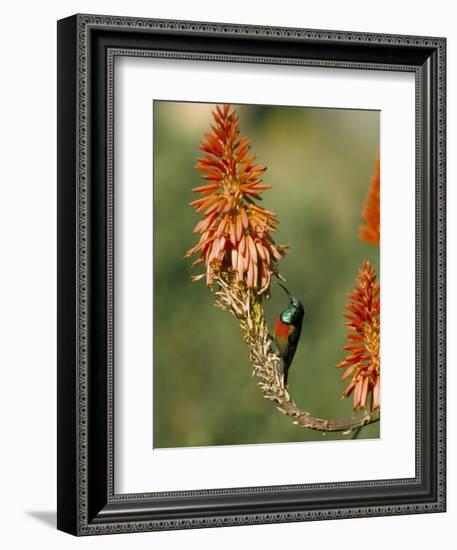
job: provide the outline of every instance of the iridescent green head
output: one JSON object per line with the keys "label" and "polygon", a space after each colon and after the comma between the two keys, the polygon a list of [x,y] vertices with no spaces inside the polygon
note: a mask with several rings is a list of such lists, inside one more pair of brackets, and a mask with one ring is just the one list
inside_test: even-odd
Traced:
{"label": "iridescent green head", "polygon": [[283,289],[287,294],[289,298],[289,304],[287,308],[281,313],[280,318],[284,323],[291,324],[296,326],[300,325],[303,319],[304,313],[304,308],[301,302],[295,297],[291,295],[287,288],[280,283],[278,283]]}

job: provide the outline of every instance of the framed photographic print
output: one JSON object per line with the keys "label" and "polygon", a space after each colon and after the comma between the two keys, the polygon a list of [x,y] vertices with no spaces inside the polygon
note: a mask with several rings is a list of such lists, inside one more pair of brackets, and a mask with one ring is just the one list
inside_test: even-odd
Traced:
{"label": "framed photographic print", "polygon": [[58,529],[83,535],[445,511],[445,39],[76,14],[58,23]]}

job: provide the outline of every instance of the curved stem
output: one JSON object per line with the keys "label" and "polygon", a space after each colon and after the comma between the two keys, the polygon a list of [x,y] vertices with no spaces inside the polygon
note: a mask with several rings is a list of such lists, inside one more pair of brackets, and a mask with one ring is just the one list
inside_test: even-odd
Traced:
{"label": "curved stem", "polygon": [[344,419],[322,419],[314,417],[308,412],[303,411],[298,408],[292,400],[278,407],[281,412],[288,416],[295,419],[295,423],[303,427],[318,431],[327,432],[338,432],[349,433],[356,429],[355,436],[358,436],[358,431],[365,426],[379,421],[381,416],[377,413],[369,413]]}
{"label": "curved stem", "polygon": [[314,430],[324,432],[339,432],[348,433],[380,420],[380,412],[367,413],[343,419],[323,419],[314,417],[311,413],[303,410],[297,406],[284,386],[283,377],[280,368],[280,360],[273,349],[272,342],[265,319],[262,297],[241,283],[237,283],[232,273],[223,273],[215,276],[215,280],[219,286],[215,294],[215,305],[226,311],[230,312],[239,320],[244,339],[249,348],[250,358],[254,373],[265,398],[275,402],[279,411],[292,419],[295,424]]}

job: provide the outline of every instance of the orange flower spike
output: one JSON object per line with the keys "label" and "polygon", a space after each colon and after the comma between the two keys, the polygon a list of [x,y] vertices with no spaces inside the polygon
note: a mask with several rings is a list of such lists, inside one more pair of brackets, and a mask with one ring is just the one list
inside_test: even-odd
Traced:
{"label": "orange flower spike", "polygon": [[338,364],[336,368],[344,368],[343,380],[350,379],[342,397],[348,397],[353,393],[354,410],[358,411],[366,408],[369,397],[371,410],[378,410],[380,406],[380,358],[379,354],[380,336],[380,323],[379,319],[380,305],[380,286],[376,279],[375,269],[366,260],[360,269],[353,292],[347,295],[350,301],[347,306],[348,313],[343,314],[349,321],[346,325],[351,332],[347,335],[349,342],[343,349],[348,352],[346,358]]}
{"label": "orange flower spike", "polygon": [[380,162],[379,153],[378,151],[375,167],[370,186],[363,208],[362,215],[365,221],[365,224],[360,226],[360,237],[364,240],[372,244],[379,245],[380,241]]}
{"label": "orange flower spike", "polygon": [[[285,248],[275,245],[270,233],[276,231],[277,220],[275,213],[253,203],[271,186],[262,184],[261,176],[266,170],[266,166],[258,166],[254,164],[256,157],[249,153],[250,141],[247,137],[239,138],[238,115],[230,105],[215,106],[212,113],[215,123],[211,126],[211,131],[205,133],[200,148],[204,156],[197,159],[196,168],[207,182],[192,189],[203,196],[189,203],[198,213],[203,213],[203,218],[198,222],[193,231],[201,236],[196,246],[187,251],[186,257],[200,252],[199,263],[204,263],[206,268],[205,276],[208,285],[212,285],[214,273],[225,271],[234,271],[237,281],[245,281],[248,287],[257,288],[260,293],[268,289],[272,274],[279,276],[277,261],[283,257]],[[198,276],[192,280],[201,280]]]}

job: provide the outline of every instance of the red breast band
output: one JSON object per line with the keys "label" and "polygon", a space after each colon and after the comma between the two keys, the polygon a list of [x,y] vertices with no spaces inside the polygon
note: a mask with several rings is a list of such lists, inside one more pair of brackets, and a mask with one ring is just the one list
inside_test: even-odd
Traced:
{"label": "red breast band", "polygon": [[276,320],[275,325],[275,336],[282,339],[287,340],[289,337],[290,333],[292,329],[292,326],[285,323],[278,317]]}

